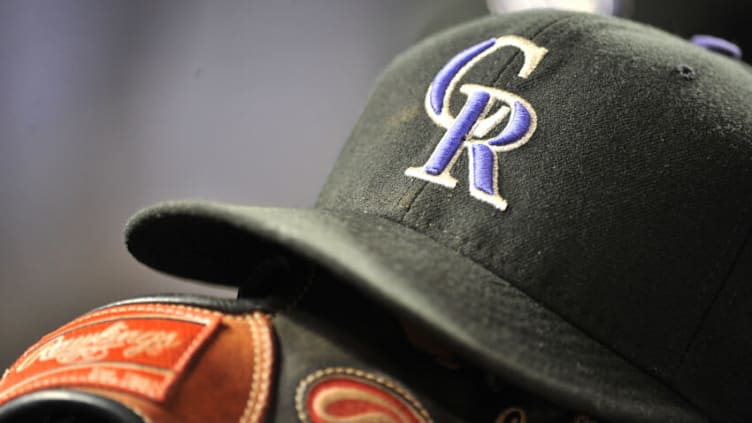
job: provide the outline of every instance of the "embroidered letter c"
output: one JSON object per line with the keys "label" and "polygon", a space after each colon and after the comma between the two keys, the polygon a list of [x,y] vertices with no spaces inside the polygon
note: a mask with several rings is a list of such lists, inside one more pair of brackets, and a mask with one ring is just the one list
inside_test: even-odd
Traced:
{"label": "embroidered letter c", "polygon": [[[528,78],[548,51],[519,36],[507,35],[472,46],[453,57],[437,74],[428,89],[425,99],[425,110],[435,123],[447,130],[426,163],[419,167],[409,167],[404,174],[454,189],[457,181],[450,173],[465,146],[468,150],[470,191],[472,196],[501,210],[507,209],[507,201],[499,194],[498,179],[498,161],[495,153],[516,149],[527,142],[535,131],[537,124],[537,116],[531,105],[521,97],[510,92],[487,86],[465,83],[458,90],[468,97],[458,115],[453,117],[449,109],[450,101],[458,83],[471,68],[486,56],[503,47],[516,47],[524,54],[524,63],[517,76]],[[505,118],[508,122],[497,135],[489,137]],[[490,113],[496,104],[501,104],[494,113]]]}

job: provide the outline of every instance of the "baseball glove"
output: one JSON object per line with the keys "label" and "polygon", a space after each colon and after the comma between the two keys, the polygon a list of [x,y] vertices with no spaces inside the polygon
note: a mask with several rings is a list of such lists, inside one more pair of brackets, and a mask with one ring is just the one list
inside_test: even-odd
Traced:
{"label": "baseball glove", "polygon": [[[542,422],[595,422],[586,416],[538,397],[463,360],[439,337],[416,322],[403,319],[340,284],[335,278],[319,276],[315,284],[287,284],[299,288],[286,305],[280,296],[237,300],[188,295],[157,295],[116,302],[91,311],[41,338],[7,370],[0,384],[0,422],[72,423],[77,422],[150,423],[207,422],[408,423],[447,422],[529,423]],[[270,286],[269,281],[256,285],[252,294],[259,295],[260,286]]]}

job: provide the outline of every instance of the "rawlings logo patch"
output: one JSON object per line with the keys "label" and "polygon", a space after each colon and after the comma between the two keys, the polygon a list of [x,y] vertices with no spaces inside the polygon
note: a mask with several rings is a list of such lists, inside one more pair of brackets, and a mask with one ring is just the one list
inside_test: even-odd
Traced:
{"label": "rawlings logo patch", "polygon": [[52,387],[81,386],[110,388],[138,395],[156,401],[163,401],[169,389],[196,352],[220,324],[220,316],[168,305],[131,305],[111,308],[92,313],[77,319],[44,337],[25,352],[7,372],[0,383],[0,404],[29,392]]}
{"label": "rawlings logo patch", "polygon": [[62,335],[41,346],[26,357],[14,368],[18,373],[35,364],[40,364],[46,361],[53,361],[63,365],[82,362],[100,361],[106,359],[112,350],[121,349],[122,356],[126,359],[136,358],[141,354],[146,354],[153,357],[163,354],[165,350],[179,346],[179,336],[177,331],[131,329],[127,323],[120,321],[107,326],[101,330],[77,336]]}
{"label": "rawlings logo patch", "polygon": [[296,394],[296,406],[300,420],[305,423],[338,423],[367,422],[392,423],[432,423],[429,414],[412,395],[391,381],[379,376],[351,368],[329,368],[311,374],[299,384]]}
{"label": "rawlings logo patch", "polygon": [[[468,150],[470,195],[503,211],[507,208],[507,201],[500,195],[498,183],[498,166],[497,153],[513,150],[525,144],[536,130],[537,116],[532,106],[520,96],[497,88],[467,83],[461,85],[458,91],[468,97],[457,116],[453,116],[450,110],[450,102],[463,76],[485,57],[504,47],[514,47],[523,54],[524,62],[517,75],[525,79],[534,71],[548,50],[522,37],[507,35],[480,43],[461,52],[452,58],[436,75],[429,87],[425,97],[425,109],[432,120],[446,131],[426,163],[419,167],[411,167],[404,171],[406,175],[453,188],[457,181],[451,174],[451,170],[464,149]],[[506,120],[503,129],[500,124]]]}

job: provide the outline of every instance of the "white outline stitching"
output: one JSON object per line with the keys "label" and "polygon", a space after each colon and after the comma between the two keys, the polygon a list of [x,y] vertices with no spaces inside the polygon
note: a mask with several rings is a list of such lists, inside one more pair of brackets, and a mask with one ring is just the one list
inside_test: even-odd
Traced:
{"label": "white outline stitching", "polygon": [[378,375],[354,368],[344,367],[330,367],[310,374],[300,382],[296,391],[295,400],[295,404],[298,416],[302,423],[311,423],[307,416],[303,402],[303,398],[310,385],[317,380],[330,376],[337,375],[355,376],[377,384],[383,386],[400,395],[402,399],[407,400],[409,404],[413,406],[418,413],[425,421],[425,423],[434,423],[428,412],[420,403],[416,398],[400,386],[390,380]]}

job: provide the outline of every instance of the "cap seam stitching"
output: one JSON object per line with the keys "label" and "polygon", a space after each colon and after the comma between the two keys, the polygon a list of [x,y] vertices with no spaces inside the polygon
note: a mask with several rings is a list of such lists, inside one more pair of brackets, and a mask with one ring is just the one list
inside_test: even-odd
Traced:
{"label": "cap seam stitching", "polygon": [[[671,376],[672,381],[679,374],[697,340],[711,313],[715,309],[715,305],[720,298],[733,274],[738,265],[743,254],[747,248],[752,248],[752,225],[750,225],[740,247],[736,252],[733,260],[724,274],[724,278],[715,292],[713,298],[704,312],[702,317],[698,325],[683,351],[682,355],[676,366],[672,369]],[[744,223],[741,219],[734,227],[734,232]]]}
{"label": "cap seam stitching", "polygon": [[[537,30],[530,38],[531,41],[537,41],[538,36],[539,37],[554,26],[562,23],[579,17],[579,15],[573,15],[564,17],[555,19]],[[503,75],[510,69],[509,65],[520,56],[521,52],[520,50],[517,50],[503,67],[500,69],[492,83],[495,87],[497,83],[499,83]],[[511,81],[509,81],[504,85],[505,89],[509,87]]]}

